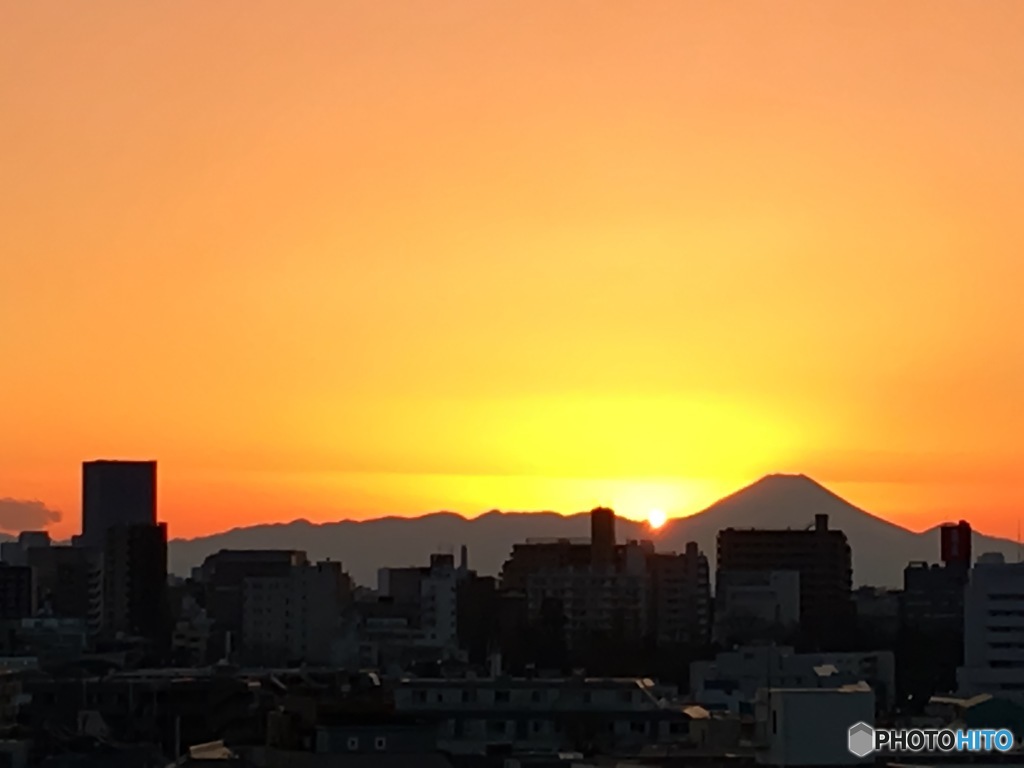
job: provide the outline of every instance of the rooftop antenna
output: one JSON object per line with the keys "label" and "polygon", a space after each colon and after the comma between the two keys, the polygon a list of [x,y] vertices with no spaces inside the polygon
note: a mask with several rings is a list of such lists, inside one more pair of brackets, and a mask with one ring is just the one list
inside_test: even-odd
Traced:
{"label": "rooftop antenna", "polygon": [[1018,565],[1021,561],[1021,539],[1020,520],[1018,517],[1017,524],[1017,559]]}

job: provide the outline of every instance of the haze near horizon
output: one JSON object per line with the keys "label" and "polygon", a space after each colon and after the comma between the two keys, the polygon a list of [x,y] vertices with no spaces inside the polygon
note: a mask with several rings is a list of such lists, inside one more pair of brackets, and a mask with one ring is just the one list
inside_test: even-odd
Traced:
{"label": "haze near horizon", "polygon": [[0,529],[48,527],[58,538],[78,532],[80,463],[91,458],[154,458],[160,461],[160,515],[175,538],[276,520],[328,520],[451,509],[471,515],[493,508],[576,512],[603,503],[632,518],[687,515],[768,472],[805,472],[865,509],[916,530],[962,516],[987,533],[1013,537],[1024,498],[1020,445],[1024,359],[1016,308],[1024,237],[1024,106],[1018,97],[1024,76],[1024,8],[1018,2],[651,2],[640,8],[578,2],[310,2],[289,10],[238,1],[157,0],[142,6],[99,0],[82,7],[1,3],[0,174],[0,358],[4,363],[0,424]]}

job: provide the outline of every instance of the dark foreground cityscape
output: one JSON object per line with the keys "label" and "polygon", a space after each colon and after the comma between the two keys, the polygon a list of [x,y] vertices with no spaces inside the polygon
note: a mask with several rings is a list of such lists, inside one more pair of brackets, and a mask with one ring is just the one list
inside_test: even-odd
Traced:
{"label": "dark foreground cityscape", "polygon": [[[1005,729],[1024,736],[1024,566],[994,554],[972,553],[972,529],[966,521],[943,526],[938,563],[906,562],[902,590],[855,586],[848,537],[819,513],[802,529],[725,529],[718,532],[715,574],[695,542],[679,553],[658,551],[649,540],[617,541],[614,510],[592,509],[590,539],[531,539],[513,543],[500,575],[476,574],[468,551],[435,554],[428,563],[381,563],[376,585],[354,584],[340,561],[310,562],[304,551],[220,550],[184,579],[167,574],[167,525],[157,521],[155,462],[95,461],[84,464],[82,533],[69,546],[54,544],[45,532],[25,531],[1,550],[0,766],[164,768],[171,765],[230,764],[238,766],[581,768],[601,766],[799,766],[966,763],[963,753],[857,757],[848,747],[848,729],[859,721],[880,727]],[[972,762],[1019,762],[1016,745],[1006,753],[971,754]]]}

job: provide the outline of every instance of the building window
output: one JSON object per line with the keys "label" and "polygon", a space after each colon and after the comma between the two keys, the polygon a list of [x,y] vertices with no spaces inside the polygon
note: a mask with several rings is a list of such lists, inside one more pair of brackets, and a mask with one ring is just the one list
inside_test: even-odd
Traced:
{"label": "building window", "polygon": [[772,731],[773,735],[778,734],[777,725],[777,711],[772,710]]}
{"label": "building window", "polygon": [[464,689],[461,693],[461,698],[463,703],[474,703],[476,700],[476,694],[475,690],[468,689]]}
{"label": "building window", "polygon": [[357,751],[359,748],[359,737],[352,736],[347,739],[347,747],[349,751]]}
{"label": "building window", "polygon": [[380,736],[376,736],[374,744],[376,751],[382,751],[386,750],[387,746],[387,741],[386,737]]}
{"label": "building window", "polygon": [[506,690],[496,690],[494,694],[494,703],[510,703],[510,691]]}
{"label": "building window", "polygon": [[413,690],[413,701],[416,703],[426,703],[426,692],[421,690]]}

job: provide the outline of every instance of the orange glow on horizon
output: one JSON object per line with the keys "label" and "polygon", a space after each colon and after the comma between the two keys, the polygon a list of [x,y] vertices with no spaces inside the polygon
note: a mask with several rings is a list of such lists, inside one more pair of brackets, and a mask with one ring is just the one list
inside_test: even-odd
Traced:
{"label": "orange glow on horizon", "polygon": [[235,1],[160,0],[134,5],[98,0],[78,8],[8,2],[2,11],[0,169],[7,183],[0,192],[0,500],[11,499],[0,530],[46,526],[59,538],[78,532],[80,461],[98,457],[159,459],[160,514],[176,537],[299,517],[320,521],[450,509],[471,516],[493,508],[575,513],[603,503],[640,522],[655,508],[681,518],[769,472],[804,472],[868,510],[917,529],[963,516],[984,532],[1013,537],[1024,499],[1019,436],[1024,429],[1024,352],[1017,318],[1024,275],[1024,104],[1018,94],[1024,71],[1024,6],[1015,0],[701,2],[599,3],[311,0],[298,11]]}

